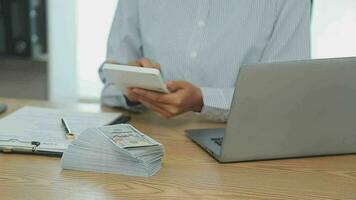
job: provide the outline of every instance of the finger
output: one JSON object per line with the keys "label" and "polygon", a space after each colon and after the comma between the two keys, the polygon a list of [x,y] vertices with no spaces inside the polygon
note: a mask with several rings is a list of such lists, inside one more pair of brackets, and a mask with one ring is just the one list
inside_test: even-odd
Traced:
{"label": "finger", "polygon": [[171,91],[169,92],[176,92],[177,90],[186,88],[188,83],[185,81],[169,81],[167,82],[166,83],[167,88]]}
{"label": "finger", "polygon": [[141,100],[140,99],[140,103],[144,105],[145,107],[158,113],[167,118],[172,116],[171,115],[171,114],[163,109],[148,102]]}
{"label": "finger", "polygon": [[158,64],[154,63],[153,66],[153,68],[160,70],[160,64]]}
{"label": "finger", "polygon": [[160,69],[160,65],[152,62],[152,61],[147,58],[144,58],[140,60],[141,64],[141,66],[145,67],[152,68]]}
{"label": "finger", "polygon": [[136,60],[128,62],[128,65],[133,66],[141,67],[141,64],[139,60]]}
{"label": "finger", "polygon": [[158,107],[160,107],[160,105],[164,104],[157,101],[155,101],[144,96],[141,96],[135,93],[134,93],[131,95],[138,99],[138,101],[144,101],[149,103]]}
{"label": "finger", "polygon": [[133,88],[128,88],[127,91],[127,97],[130,101],[139,102],[139,96],[133,92]]}
{"label": "finger", "polygon": [[140,60],[142,66],[145,67],[154,67],[154,63],[152,63],[148,58],[144,58]]}
{"label": "finger", "polygon": [[129,101],[134,102],[138,102],[138,99],[135,95],[131,94],[128,92],[128,94],[126,96]]}
{"label": "finger", "polygon": [[170,117],[175,116],[181,114],[181,111],[177,106],[173,105],[165,104],[153,101],[150,99],[145,98],[145,97],[138,96],[135,98],[137,98],[139,102],[144,102],[148,103],[153,106],[154,106],[159,109],[164,111],[164,112],[169,114]]}
{"label": "finger", "polygon": [[[140,99],[151,103],[151,104],[168,106],[177,107],[181,106],[182,103],[181,98],[179,92],[172,93],[168,94],[163,94],[149,91],[140,89],[133,89],[134,93],[137,99]],[[135,93],[139,90],[141,94]],[[173,111],[174,113],[177,111]]]}
{"label": "finger", "polygon": [[127,90],[128,93],[132,95],[134,94],[133,89],[135,88],[128,87]]}
{"label": "finger", "polygon": [[139,96],[139,98],[143,97],[146,99],[148,99],[154,102],[162,103],[165,104],[169,104],[174,100],[173,95],[174,94],[164,94],[156,92],[153,92],[148,90],[138,89],[140,88],[135,88],[131,91],[138,96]]}
{"label": "finger", "polygon": [[179,88],[177,84],[176,85],[174,81],[168,81],[167,83],[166,81],[166,86],[169,91],[172,92],[176,92]]}

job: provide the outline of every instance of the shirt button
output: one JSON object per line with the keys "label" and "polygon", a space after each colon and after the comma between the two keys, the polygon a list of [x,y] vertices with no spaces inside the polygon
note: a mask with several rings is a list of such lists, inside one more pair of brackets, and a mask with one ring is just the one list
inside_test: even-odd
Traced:
{"label": "shirt button", "polygon": [[195,51],[190,54],[191,58],[196,58],[198,55],[199,54]]}
{"label": "shirt button", "polygon": [[205,22],[203,20],[199,20],[201,21],[198,21],[198,26],[202,28],[203,27],[205,26]]}

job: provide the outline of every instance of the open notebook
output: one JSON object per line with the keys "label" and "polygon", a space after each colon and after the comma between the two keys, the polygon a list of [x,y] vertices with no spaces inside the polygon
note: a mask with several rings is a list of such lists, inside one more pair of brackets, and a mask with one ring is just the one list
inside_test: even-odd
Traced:
{"label": "open notebook", "polygon": [[1,119],[0,120],[0,151],[5,152],[32,153],[37,154],[56,155],[60,156],[68,146],[70,142],[65,135],[65,130],[61,122],[61,118],[65,118],[73,133],[77,135],[89,128],[99,127],[111,124],[122,116],[120,113],[94,113],[70,112],[56,109],[32,107],[27,106],[22,108],[15,112]]}

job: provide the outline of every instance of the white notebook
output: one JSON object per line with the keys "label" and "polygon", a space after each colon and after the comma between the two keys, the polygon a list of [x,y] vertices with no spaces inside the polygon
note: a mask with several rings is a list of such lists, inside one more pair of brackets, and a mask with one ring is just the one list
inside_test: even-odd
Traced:
{"label": "white notebook", "polygon": [[72,112],[56,109],[32,107],[27,106],[22,108],[15,112],[1,119],[0,120],[0,151],[5,152],[29,153],[53,155],[61,155],[68,146],[71,141],[66,138],[65,134],[65,130],[61,122],[61,118],[65,118],[73,133],[77,136],[86,129],[90,128],[99,127],[110,124],[118,119],[122,116],[121,113],[94,113]]}

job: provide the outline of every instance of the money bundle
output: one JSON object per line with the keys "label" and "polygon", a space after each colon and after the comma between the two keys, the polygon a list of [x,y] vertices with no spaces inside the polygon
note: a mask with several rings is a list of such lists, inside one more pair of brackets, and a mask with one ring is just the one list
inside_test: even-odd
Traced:
{"label": "money bundle", "polygon": [[161,160],[164,154],[164,149],[162,145],[139,131],[129,124],[121,124],[117,125],[88,129],[79,135],[76,139],[72,141],[68,148],[63,154],[61,164],[63,169],[68,169],[86,171],[91,171],[109,173],[113,173],[134,176],[153,176],[161,167]]}

